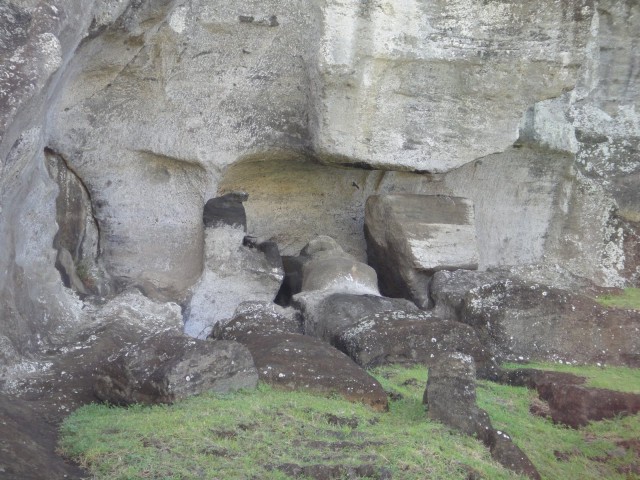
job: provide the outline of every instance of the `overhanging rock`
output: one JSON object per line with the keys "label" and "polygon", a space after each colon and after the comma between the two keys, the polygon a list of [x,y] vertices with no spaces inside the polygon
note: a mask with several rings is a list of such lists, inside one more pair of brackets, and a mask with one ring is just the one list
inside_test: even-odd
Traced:
{"label": "overhanging rock", "polygon": [[478,269],[478,253],[473,204],[469,199],[442,195],[389,194],[368,197],[365,213],[365,235],[367,242],[368,262],[377,270],[381,292],[387,296],[408,298],[422,308],[428,307],[430,302],[428,288],[431,277],[438,270]]}

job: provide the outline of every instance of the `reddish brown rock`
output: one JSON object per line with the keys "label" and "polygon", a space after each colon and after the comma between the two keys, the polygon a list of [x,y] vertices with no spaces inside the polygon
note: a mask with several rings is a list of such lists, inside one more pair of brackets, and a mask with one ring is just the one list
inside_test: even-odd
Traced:
{"label": "reddish brown rock", "polygon": [[515,386],[524,386],[537,391],[540,398],[543,402],[536,401],[530,408],[531,413],[550,418],[555,422],[564,424],[576,428],[586,425],[591,421],[613,418],[619,415],[627,415],[636,413],[640,411],[640,395],[584,386],[586,379],[569,373],[561,372],[544,371],[535,369],[518,369],[514,370],[502,370],[494,379],[500,382]]}
{"label": "reddish brown rock", "polygon": [[328,394],[336,393],[351,401],[358,401],[369,405],[379,411],[386,411],[388,407],[387,395],[381,385],[347,356],[330,345],[312,337],[298,334],[264,335],[245,335],[241,340],[251,351],[260,379],[272,385],[291,390],[306,390]]}
{"label": "reddish brown rock", "polygon": [[596,388],[590,388],[579,385],[552,383],[541,384],[537,386],[538,393],[542,399],[548,402],[550,410],[550,415],[554,422],[564,424],[576,428],[586,425],[591,421],[613,418],[619,415],[628,415],[640,412],[640,395]]}
{"label": "reddish brown rock", "polygon": [[388,404],[387,395],[379,383],[343,353],[318,338],[301,334],[299,320],[291,309],[284,309],[276,305],[257,302],[247,302],[239,307],[234,318],[215,332],[215,338],[240,342],[250,350],[261,380],[279,387],[292,390],[300,389],[323,393],[336,393],[351,401],[359,401],[369,405],[378,410],[387,410]]}

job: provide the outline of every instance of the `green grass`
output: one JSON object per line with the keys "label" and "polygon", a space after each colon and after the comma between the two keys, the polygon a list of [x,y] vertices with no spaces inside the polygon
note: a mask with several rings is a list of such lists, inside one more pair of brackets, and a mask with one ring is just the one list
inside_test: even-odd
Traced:
{"label": "green grass", "polygon": [[[257,390],[223,395],[201,395],[171,406],[118,408],[93,405],[82,408],[69,417],[62,426],[60,450],[89,468],[96,479],[290,479],[277,466],[289,463],[301,465],[330,464],[358,465],[367,463],[388,468],[395,479],[466,479],[471,468],[487,479],[514,479],[521,478],[492,461],[486,448],[474,439],[457,434],[444,426],[427,420],[422,401],[427,375],[426,368],[384,367],[373,372],[386,389],[395,393],[389,413],[377,413],[363,405],[349,403],[339,398],[328,398],[301,392],[283,392],[261,384]],[[640,421],[637,416],[597,424],[581,430],[572,430],[554,425],[544,419],[530,415],[528,409],[534,393],[525,389],[480,382],[478,389],[479,404],[489,412],[495,427],[506,430],[528,454],[546,479],[628,478],[616,472],[616,468],[630,463],[629,453],[621,456],[615,442],[627,438],[640,438]],[[329,420],[331,415],[357,423],[350,426],[333,424]],[[612,452],[619,452],[612,461],[602,462]],[[560,452],[563,461],[557,460],[554,451]]]}
{"label": "green grass", "polygon": [[640,288],[625,288],[621,294],[615,295],[604,295],[597,298],[597,301],[601,304],[608,307],[616,307],[628,309],[640,310]]}
{"label": "green grass", "polygon": [[511,369],[520,368],[531,368],[544,370],[573,373],[587,378],[586,386],[640,394],[640,369],[634,369],[625,367],[605,366],[577,366],[565,364],[546,362],[532,362],[534,363],[518,364],[514,363],[504,364],[503,367]]}
{"label": "green grass", "polygon": [[536,397],[536,393],[523,387],[510,387],[489,382],[479,382],[478,391],[478,405],[489,413],[494,427],[508,432],[515,442],[529,457],[543,478],[548,479],[580,480],[593,479],[623,479],[632,478],[618,472],[617,469],[640,461],[639,457],[632,452],[621,450],[616,442],[640,437],[640,417],[636,415],[610,421],[595,422],[582,429],[575,429],[554,425],[550,421],[530,414],[529,406]]}

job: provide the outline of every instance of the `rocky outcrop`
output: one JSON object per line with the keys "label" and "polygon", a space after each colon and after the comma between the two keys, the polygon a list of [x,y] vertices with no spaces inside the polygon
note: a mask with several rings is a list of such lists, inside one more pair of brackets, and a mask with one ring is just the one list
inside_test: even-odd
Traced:
{"label": "rocky outcrop", "polygon": [[[62,281],[82,295],[115,293],[134,285],[155,299],[189,303],[203,284],[220,286],[220,296],[243,285],[230,277],[203,276],[205,241],[201,210],[207,199],[236,191],[274,191],[247,204],[247,230],[252,237],[275,240],[291,256],[314,235],[334,232],[349,241],[340,243],[358,260],[364,259],[363,203],[370,194],[399,193],[462,196],[475,203],[479,267],[540,262],[560,263],[602,285],[622,286],[626,280],[637,281],[637,70],[637,4],[612,0],[523,4],[474,1],[406,1],[394,9],[382,2],[270,0],[251,7],[235,0],[214,8],[209,2],[80,0],[34,1],[2,4],[0,127],[0,355],[7,365],[39,352],[87,319],[78,300]],[[81,233],[80,222],[62,222],[58,205],[69,190],[51,177],[45,166],[45,153],[59,157],[85,190],[84,206],[67,204],[95,224],[86,226],[81,255],[76,241],[53,246],[58,226]],[[351,166],[349,171],[319,165]],[[265,210],[273,213],[252,224]],[[265,187],[258,186],[266,170]]]}
{"label": "rocky outcrop", "polygon": [[99,227],[93,215],[93,209],[87,189],[79,178],[68,167],[62,157],[49,150],[45,150],[45,157],[49,173],[58,185],[59,191],[56,201],[56,221],[58,225],[58,230],[53,241],[53,246],[58,252],[56,260],[56,267],[60,272],[64,285],[83,295],[91,294],[105,296],[112,292],[111,283],[99,261],[101,252]]}
{"label": "rocky outcrop", "polygon": [[210,390],[222,392],[255,387],[258,378],[249,350],[235,342],[211,342],[193,339],[182,334],[182,322],[179,307],[174,304],[157,304],[138,294],[130,293],[95,309],[92,315],[93,322],[74,333],[67,342],[28,366],[29,372],[20,369],[5,388],[22,399],[30,401],[48,420],[57,421],[79,406],[96,401],[108,402],[116,405],[170,403],[185,397]]}
{"label": "rocky outcrop", "polygon": [[478,267],[478,256],[474,218],[473,205],[468,199],[444,196],[398,195],[370,196],[366,204],[364,229],[367,246],[368,261],[377,271],[382,292],[387,296],[408,298],[422,308],[432,306],[428,288],[432,276],[437,270],[474,269]]}
{"label": "rocky outcrop", "polygon": [[429,374],[423,402],[427,407],[427,413],[430,418],[441,422],[462,432],[467,435],[474,436],[483,442],[490,450],[493,458],[507,468],[534,479],[541,479],[540,475],[525,453],[520,450],[506,433],[493,428],[488,414],[477,406],[476,399],[475,379],[476,375],[475,367],[472,357],[458,353],[447,353],[440,356],[429,369]]}
{"label": "rocky outcrop", "polygon": [[568,2],[502,3],[471,1],[431,1],[427,3],[411,0],[392,6],[381,2],[364,5],[354,1],[328,3],[321,11],[322,32],[318,60],[315,99],[314,146],[325,157],[338,156],[338,161],[352,163],[359,161],[385,168],[400,167],[432,172],[448,171],[481,157],[505,149],[515,141],[517,134],[513,127],[519,120],[523,111],[538,100],[556,97],[575,84],[583,61],[595,5],[591,1]]}

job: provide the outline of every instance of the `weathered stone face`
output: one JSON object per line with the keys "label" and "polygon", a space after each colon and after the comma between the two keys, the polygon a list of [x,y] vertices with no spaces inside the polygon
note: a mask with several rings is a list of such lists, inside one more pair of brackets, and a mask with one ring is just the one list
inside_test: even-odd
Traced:
{"label": "weathered stone face", "polygon": [[271,256],[257,245],[250,246],[243,242],[245,238],[243,226],[224,225],[205,229],[205,265],[203,275],[191,290],[184,314],[185,320],[185,332],[194,337],[205,339],[217,323],[226,322],[232,318],[236,309],[242,302],[251,300],[269,302],[274,300],[283,278],[282,263],[276,247]]}
{"label": "weathered stone face", "polygon": [[[475,202],[480,267],[539,261],[566,262],[573,272],[595,278],[601,284],[622,285],[625,279],[637,279],[637,256],[629,234],[637,223],[637,58],[638,6],[632,1],[572,2],[488,2],[477,0],[384,2],[275,0],[225,3],[197,0],[185,4],[169,0],[135,2],[114,0],[33,0],[0,5],[0,83],[0,316],[10,319],[0,333],[3,357],[40,349],[39,340],[52,341],[57,330],[81,320],[80,303],[61,285],[52,243],[57,231],[55,202],[59,189],[43,167],[45,147],[61,156],[86,187],[100,234],[98,263],[115,289],[134,284],[156,298],[184,301],[188,288],[198,281],[203,267],[202,204],[215,194],[228,166],[240,159],[278,160],[278,152],[303,153],[328,164],[443,173],[436,175],[357,170],[317,177],[305,199],[310,203],[296,215],[283,199],[302,169],[291,167],[268,185],[282,185],[279,198],[264,197],[247,206],[248,233],[263,238],[283,239],[285,254],[296,253],[313,234],[330,233],[360,260],[364,257],[362,205],[369,194],[400,192],[465,196]],[[301,234],[286,234],[288,220],[307,229]],[[520,136],[520,152],[507,148]],[[265,220],[254,220],[264,211],[274,212]],[[532,107],[519,131],[520,119]]]}
{"label": "weathered stone face", "polygon": [[433,172],[448,171],[511,145],[517,136],[514,125],[528,106],[541,99],[556,97],[574,85],[583,56],[594,8],[592,1],[568,2],[484,2],[472,0],[430,1],[405,0],[398,2],[348,0],[344,2],[329,2],[322,10],[323,33],[318,54],[316,106],[317,117],[313,132],[316,146],[321,155],[342,157],[346,163],[358,161],[386,168],[402,167]]}

